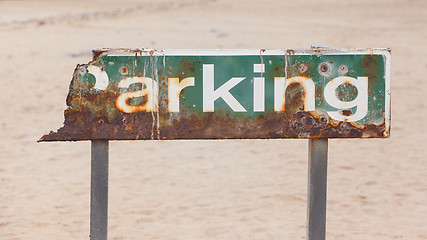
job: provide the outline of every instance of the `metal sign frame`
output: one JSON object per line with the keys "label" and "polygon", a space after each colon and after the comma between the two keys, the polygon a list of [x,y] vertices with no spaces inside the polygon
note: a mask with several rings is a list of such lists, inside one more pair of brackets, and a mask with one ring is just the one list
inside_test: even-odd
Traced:
{"label": "metal sign frame", "polygon": [[70,86],[63,127],[42,137],[39,141],[120,140],[137,140],[212,139],[331,138],[383,138],[389,136],[390,124],[390,53],[388,49],[360,49],[266,50],[262,49],[248,50],[160,50],[138,49],[95,49],[93,62],[76,66]]}

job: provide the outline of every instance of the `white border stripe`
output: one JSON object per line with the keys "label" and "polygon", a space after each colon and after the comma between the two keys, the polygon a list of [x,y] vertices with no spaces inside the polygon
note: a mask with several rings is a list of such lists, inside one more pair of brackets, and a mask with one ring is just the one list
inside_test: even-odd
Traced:
{"label": "white border stripe", "polygon": [[385,92],[385,136],[389,136],[390,134],[391,113],[391,88],[390,83],[391,85],[391,55],[389,51],[387,51],[383,53],[385,57]]}
{"label": "white border stripe", "polygon": [[385,48],[381,49],[325,49],[303,50],[299,49],[295,50],[291,49],[274,50],[256,49],[197,49],[167,50],[145,49],[115,49],[101,48],[92,50],[104,52],[100,55],[117,56],[148,56],[152,55],[159,56],[226,56],[254,56],[277,55],[314,55],[318,54],[321,55],[342,55],[344,54],[361,55],[371,54],[380,55],[387,54],[390,50]]}

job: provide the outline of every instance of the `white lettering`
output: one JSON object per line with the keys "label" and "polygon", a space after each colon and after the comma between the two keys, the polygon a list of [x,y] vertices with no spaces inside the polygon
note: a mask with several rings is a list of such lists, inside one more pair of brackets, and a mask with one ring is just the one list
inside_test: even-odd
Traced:
{"label": "white lettering", "polygon": [[[158,92],[158,86],[157,82],[150,78],[146,77],[130,77],[124,79],[119,82],[118,87],[121,88],[128,88],[131,84],[138,83],[142,83],[142,90],[131,92],[124,93],[120,95],[116,100],[116,105],[118,109],[126,113],[133,113],[142,111],[153,112],[157,112]],[[130,105],[127,103],[128,99],[139,97],[144,97],[142,96],[146,96],[146,100],[144,104],[137,106]]]}
{"label": "white lettering", "polygon": [[203,64],[203,112],[214,112],[214,103],[218,98],[222,98],[230,107],[233,111],[238,112],[246,112],[246,109],[233,97],[229,91],[240,82],[246,78],[232,78],[215,90],[214,87],[214,64]]}
{"label": "white lettering", "polygon": [[107,74],[101,67],[93,65],[89,65],[87,68],[88,72],[94,76],[96,81],[95,84],[92,88],[97,89],[104,91],[108,86],[109,82],[109,78]]}
{"label": "white lettering", "polygon": [[[362,77],[354,78],[346,76],[340,76],[328,82],[324,88],[323,96],[326,102],[337,111],[327,111],[328,115],[333,119],[338,121],[353,122],[359,121],[367,115],[368,107],[368,77]],[[118,88],[128,88],[133,84],[139,83],[142,84],[141,90],[122,93],[116,100],[116,105],[119,110],[128,113],[133,113],[142,111],[153,112],[158,111],[158,83],[152,79],[147,77],[129,77],[119,81]],[[246,110],[234,96],[229,91],[245,79],[244,77],[233,77],[216,89],[214,82],[215,78],[214,71],[214,64],[203,64],[203,112],[214,112],[215,101],[222,98],[227,105],[235,112],[246,112]],[[285,111],[286,95],[286,91],[289,86],[294,83],[298,84],[303,88],[304,94],[304,111],[315,111],[315,85],[312,79],[302,76],[297,76],[287,79],[283,77],[274,77],[274,111]],[[168,78],[168,112],[179,112],[180,99],[180,95],[183,89],[191,86],[195,86],[195,77],[188,77],[181,80],[178,78]],[[264,72],[264,64],[254,64],[254,73],[262,73],[260,77],[253,77],[253,112],[265,112],[265,79],[262,75]],[[95,89],[105,90],[108,86],[108,76],[104,70],[97,66],[91,65],[87,67],[89,73],[96,77]],[[336,91],[342,84],[352,84],[357,90],[357,95],[352,101],[344,101],[338,98]],[[146,101],[142,104],[137,106],[129,104],[129,98],[145,97]],[[352,114],[352,108],[357,108]]]}
{"label": "white lettering", "polygon": [[[255,77],[254,80],[254,100],[253,98],[254,104],[254,112],[264,112],[265,110],[265,79],[264,77]],[[261,76],[265,69],[265,65],[263,64],[254,64],[254,73],[261,73]]]}
{"label": "white lettering", "polygon": [[286,90],[288,86],[294,83],[300,84],[304,89],[305,94],[304,101],[304,111],[315,111],[315,86],[313,80],[309,78],[300,76],[290,78],[286,79],[283,77],[274,77],[274,107],[275,111],[285,111],[285,102]]}
{"label": "white lettering", "polygon": [[[324,97],[327,103],[333,107],[342,110],[349,109],[354,107],[358,107],[355,113],[349,116],[342,114],[342,111],[327,111],[328,115],[333,119],[341,121],[355,122],[362,119],[366,116],[368,108],[368,77],[358,77],[357,79],[345,76],[341,76],[331,80],[325,87],[324,92]],[[336,93],[336,89],[341,85],[346,83],[351,84],[357,88],[358,92],[357,96],[354,100],[347,102],[342,101],[337,97]]]}
{"label": "white lettering", "polygon": [[194,77],[190,77],[184,79],[180,81],[179,78],[168,78],[168,111],[171,112],[179,112],[179,104],[180,102],[179,97],[182,90],[186,87],[195,85],[195,79]]}

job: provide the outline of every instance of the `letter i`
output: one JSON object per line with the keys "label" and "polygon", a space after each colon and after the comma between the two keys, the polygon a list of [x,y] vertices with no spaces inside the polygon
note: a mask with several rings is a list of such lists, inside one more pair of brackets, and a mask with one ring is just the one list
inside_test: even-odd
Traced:
{"label": "letter i", "polygon": [[[264,77],[254,77],[254,105],[254,112],[264,112],[265,110],[265,79]],[[263,64],[254,64],[254,73],[261,73],[261,76],[265,71],[265,65]]]}

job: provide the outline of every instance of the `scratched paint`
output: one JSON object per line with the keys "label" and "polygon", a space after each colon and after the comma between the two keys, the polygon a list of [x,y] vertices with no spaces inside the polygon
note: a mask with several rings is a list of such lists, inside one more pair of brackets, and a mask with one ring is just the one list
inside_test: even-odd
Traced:
{"label": "scratched paint", "polygon": [[384,138],[390,135],[390,51],[386,49],[344,50],[319,49],[311,50],[166,50],[124,49],[95,49],[93,62],[77,66],[74,72],[66,102],[64,127],[43,136],[39,141],[67,141],[108,139],[112,140],[175,139],[308,138]]}

